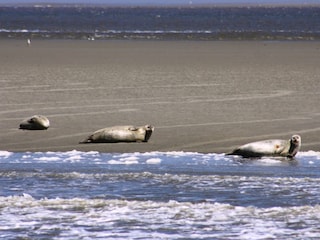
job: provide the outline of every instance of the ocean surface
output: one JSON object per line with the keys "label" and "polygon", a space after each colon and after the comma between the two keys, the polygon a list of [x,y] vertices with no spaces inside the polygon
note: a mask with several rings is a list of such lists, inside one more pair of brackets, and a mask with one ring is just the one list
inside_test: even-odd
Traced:
{"label": "ocean surface", "polygon": [[16,153],[0,150],[0,239],[319,239],[320,233],[320,153],[311,151],[298,153],[294,161],[283,161],[283,159],[264,158],[244,161],[241,157],[220,154],[204,154],[188,152],[157,152],[114,154],[108,153],[72,151],[68,152],[28,152]]}
{"label": "ocean surface", "polygon": [[65,7],[59,6],[38,5],[26,7],[0,7],[0,38],[28,38],[83,39],[103,39],[184,40],[320,40],[320,6],[304,7],[211,7],[200,7],[168,8],[136,7],[126,8],[71,6]]}

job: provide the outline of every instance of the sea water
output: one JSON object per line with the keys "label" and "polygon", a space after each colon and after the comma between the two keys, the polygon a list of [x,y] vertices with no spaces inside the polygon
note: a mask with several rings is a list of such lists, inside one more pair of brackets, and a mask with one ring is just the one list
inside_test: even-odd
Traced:
{"label": "sea water", "polygon": [[317,239],[320,235],[320,152],[299,152],[294,161],[274,158],[249,159],[221,154],[206,154],[187,152],[157,152],[114,154],[108,153],[72,151],[68,152],[27,152],[17,153],[0,151],[0,239]]}
{"label": "sea water", "polygon": [[39,38],[50,39],[77,39],[102,40],[114,39],[165,40],[320,40],[320,6],[272,7],[243,6],[217,7],[144,7],[129,7],[87,6],[82,5],[68,6],[39,4],[35,6],[28,5],[23,7],[11,6],[12,7],[0,6],[0,38],[30,38],[35,39]]}

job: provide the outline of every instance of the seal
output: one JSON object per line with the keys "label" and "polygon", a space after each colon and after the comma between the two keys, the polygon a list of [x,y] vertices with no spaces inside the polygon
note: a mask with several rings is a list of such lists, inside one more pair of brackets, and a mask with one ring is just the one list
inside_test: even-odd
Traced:
{"label": "seal", "polygon": [[50,123],[47,117],[40,115],[35,115],[31,117],[24,120],[20,123],[19,129],[28,130],[45,130],[49,128],[50,124]]}
{"label": "seal", "polygon": [[154,127],[150,125],[146,125],[144,126],[139,127],[133,126],[117,126],[105,128],[96,131],[85,139],[79,142],[80,143],[107,143],[130,142],[148,142],[154,130]]}
{"label": "seal", "polygon": [[259,141],[245,144],[235,149],[230,153],[226,155],[239,155],[245,158],[250,158],[267,156],[278,157],[286,157],[292,159],[297,153],[300,149],[301,145],[301,137],[298,135],[294,135],[288,140],[273,139],[269,140]]}

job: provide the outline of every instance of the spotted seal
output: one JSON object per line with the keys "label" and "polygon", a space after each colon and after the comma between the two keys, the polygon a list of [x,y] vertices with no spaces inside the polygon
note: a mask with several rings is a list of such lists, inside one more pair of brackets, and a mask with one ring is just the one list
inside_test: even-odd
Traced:
{"label": "spotted seal", "polygon": [[139,127],[133,126],[117,126],[105,128],[96,131],[83,140],[78,143],[106,143],[129,142],[148,142],[154,130],[154,127],[150,125],[146,125],[144,126]]}
{"label": "spotted seal", "polygon": [[50,123],[47,117],[40,115],[35,115],[22,121],[19,126],[19,129],[28,130],[45,130],[49,128],[50,124]]}
{"label": "spotted seal", "polygon": [[300,149],[301,145],[301,137],[298,135],[294,135],[288,140],[273,139],[269,140],[259,141],[245,144],[235,149],[231,152],[226,155],[239,155],[245,158],[258,157],[268,156],[279,157],[284,157],[293,158],[297,153]]}

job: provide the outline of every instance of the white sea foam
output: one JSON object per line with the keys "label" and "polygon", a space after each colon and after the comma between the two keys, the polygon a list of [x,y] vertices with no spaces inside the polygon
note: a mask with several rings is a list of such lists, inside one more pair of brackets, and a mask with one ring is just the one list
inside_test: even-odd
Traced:
{"label": "white sea foam", "polygon": [[151,159],[147,159],[146,162],[148,164],[160,164],[162,160],[159,158],[149,158]]}
{"label": "white sea foam", "polygon": [[129,164],[127,165],[132,164],[139,164],[139,157],[135,156],[128,156],[126,157],[119,157],[121,158],[114,160],[116,159],[113,159],[107,162],[110,164]]}
{"label": "white sea foam", "polygon": [[62,159],[59,157],[54,157],[56,156],[50,157],[49,156],[45,157],[33,158],[34,160],[43,161],[58,161]]}
{"label": "white sea foam", "polygon": [[0,158],[7,158],[13,154],[12,152],[4,151],[0,151]]}
{"label": "white sea foam", "polygon": [[320,206],[314,206],[262,208],[233,206],[229,204],[213,203],[195,203],[171,201],[164,202],[92,199],[75,198],[71,199],[36,199],[27,194],[21,196],[0,197],[1,212],[0,219],[0,236],[10,238],[10,235],[18,237],[36,236],[49,237],[45,234],[56,234],[57,239],[92,238],[141,238],[145,239],[182,238],[186,237],[190,239],[209,238],[232,239],[306,239],[318,236],[320,229],[318,225],[320,218]]}
{"label": "white sea foam", "polygon": [[[3,162],[18,161],[16,160],[27,162],[58,162],[68,162],[73,163],[90,161],[93,164],[148,164],[152,163],[161,164],[169,162],[180,162],[184,164],[199,164],[201,165],[208,164],[212,165],[217,164],[219,165],[224,164],[228,165],[241,164],[241,157],[235,156],[227,156],[224,154],[217,154],[215,153],[205,154],[193,152],[163,152],[129,153],[116,154],[106,153],[101,153],[94,151],[88,152],[84,152],[73,150],[74,151],[60,152],[34,152],[16,153],[5,151],[0,151],[0,160]],[[310,151],[305,152],[299,152],[296,157],[296,162],[303,165],[311,165],[316,166],[320,165],[320,152]],[[274,166],[286,165],[291,162],[286,161],[282,158],[276,158],[264,157],[252,162],[250,163]],[[246,160],[246,164],[250,162]]]}
{"label": "white sea foam", "polygon": [[259,159],[258,158],[257,163],[261,163],[267,165],[282,165],[283,163],[283,159],[279,158],[277,158],[263,157]]}
{"label": "white sea foam", "polygon": [[317,151],[308,150],[310,151],[299,152],[297,153],[297,157],[318,157],[316,158],[320,159],[320,152],[315,152]]}

